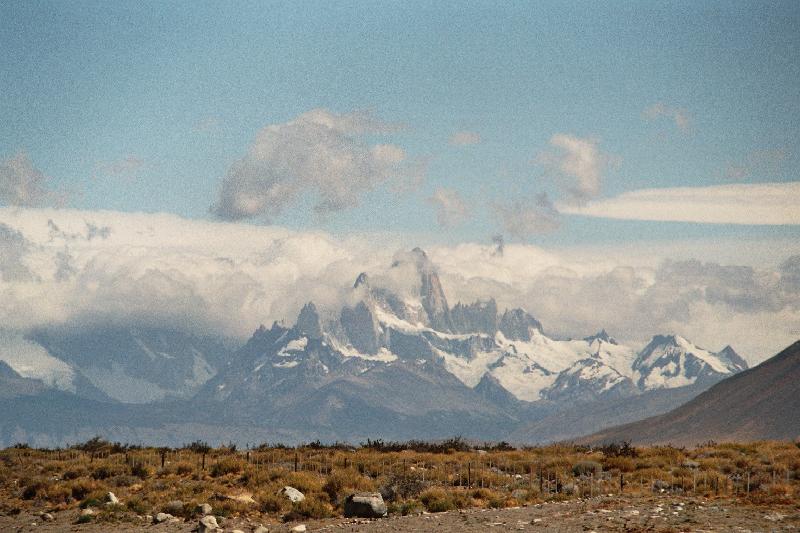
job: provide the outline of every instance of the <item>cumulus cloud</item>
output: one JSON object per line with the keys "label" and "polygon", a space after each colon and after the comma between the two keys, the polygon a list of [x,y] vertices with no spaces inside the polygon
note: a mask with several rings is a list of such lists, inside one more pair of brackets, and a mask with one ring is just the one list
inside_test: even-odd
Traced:
{"label": "cumulus cloud", "polygon": [[542,165],[559,180],[562,186],[569,197],[570,201],[579,203],[599,195],[602,185],[603,171],[616,160],[600,150],[598,141],[561,133],[551,136],[550,145],[554,150],[544,151],[537,156],[535,162]]}
{"label": "cumulus cloud", "polygon": [[[335,314],[349,298],[354,280],[361,271],[369,272],[372,283],[412,295],[418,286],[412,255],[400,251],[408,248],[384,236],[336,238],[324,233],[291,231],[280,227],[182,219],[174,215],[7,208],[0,208],[0,322],[6,330],[21,333],[40,327],[114,325],[170,327],[202,334],[247,338],[258,325],[276,320],[292,324],[304,302],[314,301],[323,314]],[[604,327],[619,338],[640,346],[656,333],[679,333],[712,350],[730,343],[753,362],[766,357],[800,336],[800,249],[795,239],[771,243],[769,248],[784,251],[775,264],[725,263],[713,258],[713,249],[704,254],[704,261],[682,258],[667,244],[654,247],[647,264],[639,263],[638,251],[616,253],[608,249],[549,250],[527,244],[495,243],[425,247],[440,274],[449,300],[466,302],[494,297],[501,308],[523,306],[541,320],[550,335],[582,337]],[[88,238],[86,226],[109,228],[105,238]]]}
{"label": "cumulus cloud", "polygon": [[438,223],[444,227],[451,227],[459,225],[469,218],[469,210],[466,203],[458,191],[446,188],[438,188],[428,200],[435,207]]}
{"label": "cumulus cloud", "polygon": [[455,146],[462,146],[479,144],[481,141],[481,137],[479,133],[471,131],[458,131],[451,136],[449,140],[449,144]]}
{"label": "cumulus cloud", "polygon": [[48,177],[35,167],[26,152],[21,152],[0,163],[0,203],[15,206],[38,206],[49,202],[54,196],[53,192],[47,188]]}
{"label": "cumulus cloud", "polygon": [[513,236],[524,239],[533,235],[552,232],[560,227],[560,218],[558,212],[545,193],[540,193],[532,201],[514,200],[504,203],[494,203],[493,208],[494,214],[505,232]]}
{"label": "cumulus cloud", "polygon": [[666,119],[672,121],[679,130],[686,132],[690,130],[691,126],[692,118],[688,111],[682,108],[670,106],[662,102],[658,102],[646,108],[643,112],[643,117],[647,120],[652,121],[660,119]]}
{"label": "cumulus cloud", "polygon": [[316,212],[332,212],[355,207],[363,194],[384,182],[403,181],[408,170],[403,166],[408,157],[403,149],[393,144],[369,144],[366,135],[388,133],[398,130],[398,126],[385,123],[366,112],[336,114],[324,109],[316,109],[305,113],[286,123],[269,125],[258,132],[245,157],[233,164],[222,181],[217,203],[211,209],[222,219],[237,220],[260,216],[270,218],[277,216],[305,194],[314,195]]}
{"label": "cumulus cloud", "polygon": [[595,217],[630,220],[671,221],[719,224],[772,225],[800,225],[800,182],[784,183],[734,184],[703,187],[688,187],[638,190],[627,192],[615,197],[593,201],[585,205],[559,205],[560,212]]}

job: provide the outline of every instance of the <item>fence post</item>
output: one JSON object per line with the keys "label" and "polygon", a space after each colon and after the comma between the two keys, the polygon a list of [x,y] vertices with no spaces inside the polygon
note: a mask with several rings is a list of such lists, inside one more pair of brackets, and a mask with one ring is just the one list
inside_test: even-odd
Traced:
{"label": "fence post", "polygon": [[620,473],[620,493],[621,495],[624,491],[624,473]]}
{"label": "fence post", "polygon": [[298,470],[298,453],[296,450],[295,454],[294,463],[294,472],[297,472]]}
{"label": "fence post", "polygon": [[468,462],[468,478],[467,480],[468,484],[468,488],[471,488],[471,462]]}

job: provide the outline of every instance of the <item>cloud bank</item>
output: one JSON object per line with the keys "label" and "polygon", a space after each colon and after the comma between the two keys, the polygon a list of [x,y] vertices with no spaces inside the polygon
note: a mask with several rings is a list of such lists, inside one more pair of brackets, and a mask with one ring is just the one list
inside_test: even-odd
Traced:
{"label": "cloud bank", "polygon": [[385,123],[366,112],[336,114],[324,109],[317,109],[307,112],[286,123],[269,125],[259,131],[244,157],[232,165],[222,181],[218,199],[212,210],[221,219],[236,220],[258,217],[273,218],[297,202],[302,195],[311,195],[315,200],[314,209],[318,212],[334,212],[357,206],[362,195],[384,182],[401,181],[407,177],[408,169],[404,165],[408,157],[403,149],[393,144],[370,144],[365,137],[369,134],[383,134],[398,130],[398,126]]}
{"label": "cloud bank", "polygon": [[[292,231],[278,227],[182,219],[175,215],[36,209],[0,208],[0,300],[0,324],[17,335],[41,327],[90,327],[94,325],[155,326],[246,339],[259,324],[276,320],[292,323],[305,301],[314,301],[323,312],[335,313],[350,296],[350,289],[359,272],[368,271],[375,282],[411,292],[416,282],[413,272],[387,269],[403,247],[389,236],[338,238],[322,233]],[[774,265],[724,264],[714,260],[670,259],[679,256],[668,246],[659,246],[645,264],[639,254],[600,253],[593,249],[549,250],[525,244],[492,244],[424,247],[439,269],[450,303],[495,297],[500,307],[521,306],[531,311],[554,335],[580,337],[604,327],[622,340],[643,344],[652,334],[670,332],[682,334],[705,347],[718,349],[728,342],[753,362],[767,356],[800,337],[800,249],[794,241],[771,244],[772,249],[785,249],[785,255]]]}
{"label": "cloud bank", "polygon": [[691,222],[717,224],[767,225],[800,225],[800,182],[784,183],[737,184],[702,187],[689,187],[639,190],[627,192],[615,197],[593,201],[579,206],[564,204],[558,206],[563,213],[595,217],[630,220]]}

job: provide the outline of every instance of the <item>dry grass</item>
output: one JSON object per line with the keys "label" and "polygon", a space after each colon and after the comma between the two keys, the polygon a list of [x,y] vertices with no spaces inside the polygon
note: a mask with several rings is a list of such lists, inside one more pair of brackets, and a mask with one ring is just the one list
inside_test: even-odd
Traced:
{"label": "dry grass", "polygon": [[[211,449],[196,445],[182,449],[131,448],[95,441],[90,445],[63,450],[40,450],[18,447],[0,451],[0,514],[15,514],[24,510],[49,511],[91,506],[99,511],[91,520],[122,520],[163,510],[168,503],[179,499],[184,505],[178,515],[190,518],[199,503],[210,503],[217,515],[294,520],[341,515],[344,497],[356,491],[381,491],[392,513],[437,512],[470,507],[498,508],[554,499],[565,499],[612,493],[649,494],[653,491],[697,494],[706,497],[733,495],[757,503],[796,502],[800,494],[800,447],[790,443],[706,444],[690,450],[666,446],[635,449],[623,446],[595,449],[566,445],[557,445],[516,450],[504,446],[492,451],[467,450],[462,446],[444,448],[417,442],[418,450],[403,449],[397,444],[359,448],[314,446],[301,448],[267,447],[243,451],[230,448]],[[277,492],[284,486],[293,486],[306,495],[306,501],[294,505]],[[105,496],[111,490],[121,499],[121,505],[105,506]]]}

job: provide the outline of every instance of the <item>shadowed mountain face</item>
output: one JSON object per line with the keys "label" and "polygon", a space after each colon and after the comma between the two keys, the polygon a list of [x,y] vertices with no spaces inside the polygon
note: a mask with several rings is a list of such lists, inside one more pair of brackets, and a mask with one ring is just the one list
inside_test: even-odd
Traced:
{"label": "shadowed mountain face", "polygon": [[630,424],[601,431],[582,440],[586,442],[597,442],[627,440],[639,443],[671,443],[692,445],[708,440],[723,441],[765,439],[794,439],[800,437],[800,340],[770,359],[751,369],[739,373],[720,382],[685,404],[665,414]]}
{"label": "shadowed mountain face", "polygon": [[[321,310],[312,301],[303,306],[293,326],[260,326],[242,348],[228,352],[223,343],[178,332],[153,329],[115,328],[39,332],[30,339],[46,350],[42,360],[71,379],[58,393],[60,418],[52,419],[44,408],[36,419],[19,421],[9,409],[9,420],[0,420],[0,440],[31,433],[49,442],[90,431],[103,434],[113,425],[117,435],[149,435],[171,440],[177,435],[225,434],[225,428],[237,429],[224,440],[251,439],[296,441],[319,439],[333,440],[435,438],[459,435],[480,440],[504,439],[536,443],[577,436],[612,423],[622,423],[669,410],[720,379],[746,366],[730,347],[718,353],[707,351],[678,336],[657,336],[640,352],[616,342],[604,331],[584,339],[562,340],[547,337],[540,322],[523,309],[499,310],[493,299],[450,307],[436,269],[423,250],[400,254],[392,266],[396,279],[409,280],[413,289],[403,296],[384,287],[374,286],[366,272],[358,275],[342,308]],[[20,376],[12,366],[0,367],[0,386],[12,391],[19,413],[37,409],[34,385],[43,383]],[[86,400],[94,400],[95,425],[88,428],[82,412],[69,417],[70,407],[86,409]],[[116,427],[111,413],[125,413],[127,423],[145,423],[146,427]],[[559,415],[570,424],[557,423]]]}

